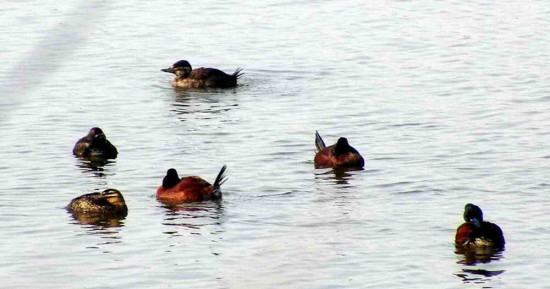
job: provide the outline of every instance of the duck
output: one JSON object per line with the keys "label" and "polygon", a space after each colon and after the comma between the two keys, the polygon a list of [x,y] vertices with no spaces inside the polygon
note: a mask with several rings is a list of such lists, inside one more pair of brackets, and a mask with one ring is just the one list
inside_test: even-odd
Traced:
{"label": "duck", "polygon": [[162,202],[168,204],[174,204],[194,202],[209,200],[219,200],[222,196],[221,186],[226,180],[226,166],[224,165],[219,172],[213,184],[211,184],[200,177],[196,176],[189,176],[182,178],[179,177],[176,169],[172,168],[168,169],[165,177],[163,178],[162,185],[157,188],[156,195],[157,199]]}
{"label": "duck", "polygon": [[73,149],[73,154],[78,157],[85,158],[98,158],[113,159],[117,157],[118,153],[116,148],[106,137],[104,133],[100,127],[94,127],[90,129],[87,135],[79,139],[76,143]]}
{"label": "duck", "polygon": [[72,200],[71,201],[66,208],[71,213],[76,216],[82,215],[89,216],[112,217],[126,217],[128,213],[128,209],[123,196],[120,191],[111,188],[100,192],[92,193],[83,195]]}
{"label": "duck", "polygon": [[237,68],[233,74],[228,74],[215,68],[206,68],[202,67],[197,69],[193,69],[190,63],[186,60],[181,60],[174,63],[170,68],[161,69],[161,71],[175,74],[176,76],[172,82],[172,87],[193,88],[228,88],[237,86],[237,80],[243,75],[241,68]]}
{"label": "duck", "polygon": [[489,249],[500,250],[504,249],[505,243],[503,232],[499,226],[493,223],[484,220],[481,208],[468,202],[465,206],[463,217],[466,223],[461,224],[457,229],[455,237],[455,244],[457,247],[461,247],[465,249]]}
{"label": "duck", "polygon": [[336,144],[327,147],[317,130],[315,136],[315,142],[317,150],[314,159],[315,168],[363,168],[364,164],[364,159],[356,149],[349,145],[347,138],[341,137],[337,140]]}

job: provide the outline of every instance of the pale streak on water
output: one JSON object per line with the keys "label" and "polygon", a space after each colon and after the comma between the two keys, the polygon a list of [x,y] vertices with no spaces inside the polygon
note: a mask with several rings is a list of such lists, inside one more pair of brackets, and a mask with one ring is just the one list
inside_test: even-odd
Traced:
{"label": "pale streak on water", "polygon": [[[197,1],[190,3],[171,1],[68,1],[52,3],[41,1],[5,1],[0,7],[0,56],[0,141],[2,185],[0,199],[0,275],[2,288],[498,288],[540,288],[550,286],[548,240],[550,229],[546,210],[549,206],[550,140],[550,32],[550,3],[546,1],[255,1]],[[451,243],[466,201],[482,206],[487,219],[498,223],[506,233],[507,247],[499,259],[466,267]],[[230,168],[223,202],[191,204],[176,212],[163,208],[153,196],[167,168],[176,166],[182,174],[196,174],[212,180],[223,163]],[[109,187],[119,188],[125,196],[131,212],[119,226],[107,227],[77,224],[62,208],[75,196]],[[212,66],[228,71],[244,67],[243,86],[236,89],[201,91],[175,90],[169,86],[170,76],[158,70],[184,58],[197,67]],[[344,135],[366,157],[366,169],[340,175],[312,168],[315,129],[330,143]],[[71,156],[72,144],[92,126],[100,126],[120,151],[120,157],[97,171]]]}

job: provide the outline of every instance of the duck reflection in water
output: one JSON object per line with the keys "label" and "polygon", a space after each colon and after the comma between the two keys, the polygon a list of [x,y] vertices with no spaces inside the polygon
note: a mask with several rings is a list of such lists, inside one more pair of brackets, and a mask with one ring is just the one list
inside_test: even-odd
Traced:
{"label": "duck reflection in water", "polygon": [[[462,269],[461,273],[455,273],[456,276],[462,279],[463,283],[468,284],[473,283],[471,284],[476,284],[489,283],[492,277],[497,276],[505,272],[505,270],[496,270],[492,271],[483,269]],[[491,288],[489,287],[482,287],[485,288]]]}
{"label": "duck reflection in water", "polygon": [[88,158],[84,159],[78,158],[76,166],[84,173],[90,173],[94,176],[100,178],[104,178],[108,175],[113,174],[109,172],[109,167],[116,163],[116,161],[108,159],[100,158]]}
{"label": "duck reflection in water", "polygon": [[107,189],[102,192],[99,192],[83,195],[72,200],[66,208],[79,223],[86,225],[90,224],[95,225],[99,225],[109,227],[121,226],[121,221],[128,215],[128,208],[122,195],[117,189]]}
{"label": "duck reflection in water", "polygon": [[502,251],[495,251],[494,249],[490,250],[484,249],[468,249],[457,247],[455,251],[455,254],[459,255],[460,259],[457,263],[467,265],[474,265],[482,263],[489,263],[498,260],[502,258]]}
{"label": "duck reflection in water", "polygon": [[238,107],[235,98],[231,97],[234,92],[218,89],[209,89],[205,90],[196,91],[184,90],[174,90],[174,102],[170,104],[173,108],[171,110],[179,115],[181,119],[185,121],[189,114],[196,114],[198,117],[206,119],[212,117],[211,114],[220,114],[234,109]]}
{"label": "duck reflection in water", "polygon": [[213,200],[201,202],[187,203],[175,205],[163,205],[166,215],[162,223],[165,227],[164,234],[165,234],[171,237],[178,237],[191,234],[194,235],[201,235],[202,230],[207,230],[209,234],[217,234],[223,232],[222,222],[223,210],[224,212],[223,203],[219,200]]}
{"label": "duck reflection in water", "polygon": [[363,170],[361,169],[355,169],[337,168],[333,168],[333,169],[319,173],[315,173],[316,179],[321,179],[330,180],[339,185],[348,185],[349,183],[348,181],[352,178],[353,174],[349,172],[351,171],[349,170]]}

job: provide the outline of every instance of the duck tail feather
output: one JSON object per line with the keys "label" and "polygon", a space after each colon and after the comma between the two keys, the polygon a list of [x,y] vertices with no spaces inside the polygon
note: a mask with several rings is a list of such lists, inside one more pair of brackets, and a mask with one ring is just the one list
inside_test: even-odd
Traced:
{"label": "duck tail feather", "polygon": [[244,74],[242,71],[244,69],[240,68],[237,68],[233,74],[234,77],[238,79],[239,78]]}
{"label": "duck tail feather", "polygon": [[226,165],[223,165],[214,182],[213,187],[213,192],[215,196],[220,197],[221,197],[221,185],[227,180],[226,173],[226,169],[227,169]]}
{"label": "duck tail feather", "polygon": [[323,140],[318,132],[319,131],[316,131],[315,136],[315,144],[318,151],[320,151],[327,147],[326,146]]}

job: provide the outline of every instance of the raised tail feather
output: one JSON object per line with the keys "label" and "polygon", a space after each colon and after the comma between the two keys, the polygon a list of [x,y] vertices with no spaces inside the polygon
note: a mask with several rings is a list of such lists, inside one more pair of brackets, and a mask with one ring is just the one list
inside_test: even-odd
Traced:
{"label": "raised tail feather", "polygon": [[232,75],[237,79],[241,77],[244,73],[240,72],[244,69],[240,68],[237,68],[233,74]]}
{"label": "raised tail feather", "polygon": [[221,190],[221,185],[227,180],[226,175],[225,173],[227,168],[225,164],[221,169],[216,178],[213,185],[213,194],[216,198],[220,198],[222,193]]}
{"label": "raised tail feather", "polygon": [[315,136],[315,144],[318,151],[320,151],[327,147],[326,146],[323,140],[319,134],[318,131],[316,131]]}

